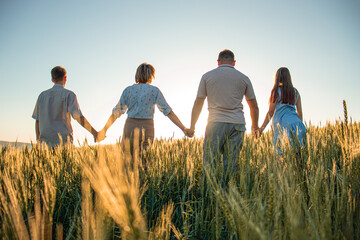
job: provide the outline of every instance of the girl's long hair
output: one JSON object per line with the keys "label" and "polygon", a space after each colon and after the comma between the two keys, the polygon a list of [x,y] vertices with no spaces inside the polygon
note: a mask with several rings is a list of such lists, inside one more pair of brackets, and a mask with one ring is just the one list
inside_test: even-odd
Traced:
{"label": "girl's long hair", "polygon": [[276,102],[279,94],[278,91],[279,86],[281,89],[281,102],[285,104],[289,104],[294,105],[295,103],[295,90],[292,83],[290,72],[287,67],[282,67],[277,70],[275,77],[275,81],[274,86],[271,92],[270,102]]}

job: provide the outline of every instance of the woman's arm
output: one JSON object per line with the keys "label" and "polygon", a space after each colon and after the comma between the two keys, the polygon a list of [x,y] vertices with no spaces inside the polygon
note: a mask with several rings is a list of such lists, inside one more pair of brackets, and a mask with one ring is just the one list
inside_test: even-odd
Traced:
{"label": "woman's arm", "polygon": [[296,104],[297,113],[301,121],[303,121],[302,107],[301,100],[301,99],[300,94],[298,100]]}
{"label": "woman's arm", "polygon": [[105,133],[112,125],[121,115],[117,117],[115,114],[111,114],[106,123],[103,129],[102,128],[102,132],[104,129]]}
{"label": "woman's arm", "polygon": [[272,118],[274,114],[277,102],[270,102],[269,109],[267,113],[263,123],[261,127],[260,128],[260,133],[262,133],[266,127],[269,122]]}
{"label": "woman's arm", "polygon": [[106,132],[112,125],[117,119],[118,118],[122,115],[120,113],[120,116],[118,116],[113,113],[112,113],[108,119],[103,129],[98,133],[98,138],[97,136],[96,142],[99,142],[105,139],[106,135]]}
{"label": "woman's arm", "polygon": [[171,110],[171,112],[166,116],[169,117],[170,120],[177,126],[186,134],[186,128],[182,123],[175,113]]}

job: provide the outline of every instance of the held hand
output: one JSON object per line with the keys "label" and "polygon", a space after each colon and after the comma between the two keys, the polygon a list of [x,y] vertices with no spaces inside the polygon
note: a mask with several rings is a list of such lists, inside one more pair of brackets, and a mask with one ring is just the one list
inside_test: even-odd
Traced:
{"label": "held hand", "polygon": [[98,143],[104,140],[106,136],[106,130],[104,129],[103,128],[100,132],[99,131],[95,140],[96,143]]}
{"label": "held hand", "polygon": [[97,132],[94,128],[92,131],[93,132],[91,132],[94,138],[94,142],[98,142],[96,140],[98,136],[98,130]]}
{"label": "held hand", "polygon": [[256,138],[259,138],[262,134],[262,132],[260,128],[256,130],[255,134]]}
{"label": "held hand", "polygon": [[262,135],[264,128],[261,127],[257,129],[254,131],[254,133],[256,137],[257,138],[258,138]]}
{"label": "held hand", "polygon": [[184,131],[185,135],[188,137],[192,138],[194,135],[195,130],[193,129],[186,128]]}
{"label": "held hand", "polygon": [[256,138],[257,138],[261,136],[261,128],[255,127],[257,128],[252,128],[252,134],[254,134]]}

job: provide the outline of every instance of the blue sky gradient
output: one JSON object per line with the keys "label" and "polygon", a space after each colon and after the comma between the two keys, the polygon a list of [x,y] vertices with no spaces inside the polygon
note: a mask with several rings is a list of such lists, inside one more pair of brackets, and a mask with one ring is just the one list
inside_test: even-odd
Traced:
{"label": "blue sky gradient", "polygon": [[[1,111],[0,140],[29,142],[35,139],[34,121],[31,117],[37,98],[41,91],[52,87],[50,71],[56,64],[65,67],[68,72],[67,88],[76,92],[83,113],[98,131],[102,128],[125,87],[134,83],[134,77],[137,66],[143,62],[151,63],[156,68],[156,78],[152,84],[159,87],[170,105],[185,125],[189,127],[191,110],[201,76],[217,66],[217,54],[226,47],[236,53],[236,68],[248,76],[252,81],[260,108],[260,125],[267,111],[269,94],[273,85],[275,72],[280,67],[285,66],[290,69],[294,85],[301,94],[305,121],[317,125],[342,118],[342,99],[347,101],[349,114],[355,122],[360,120],[360,80],[360,1],[342,1],[288,1],[282,0],[253,2],[249,1],[111,1],[49,1],[1,0],[0,5],[0,72],[1,86],[0,95]],[[155,120],[155,133],[157,138],[182,137],[183,133],[156,109]],[[115,143],[121,135],[126,116],[122,116],[109,130],[104,143]],[[92,143],[92,136],[73,121],[75,139],[81,142],[86,138]],[[197,125],[196,136],[203,136],[208,113],[205,105]],[[245,111],[249,130],[250,118],[248,108],[245,102]]]}

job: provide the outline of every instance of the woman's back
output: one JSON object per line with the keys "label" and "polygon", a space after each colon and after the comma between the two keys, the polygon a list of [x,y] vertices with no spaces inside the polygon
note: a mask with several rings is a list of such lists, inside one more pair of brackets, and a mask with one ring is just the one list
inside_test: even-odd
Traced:
{"label": "woman's back", "polygon": [[167,115],[170,113],[171,109],[160,90],[156,87],[149,84],[133,84],[125,89],[122,94],[119,102],[114,109],[113,112],[120,111],[123,113],[127,110],[128,117],[132,118],[141,119],[153,119],[154,113],[155,104],[157,105],[160,111]]}
{"label": "woman's back", "polygon": [[[103,129],[100,133],[100,137],[95,140],[100,141],[105,138],[106,131],[115,121],[119,117],[127,112],[128,116],[125,123],[123,134],[123,139],[130,139],[131,144],[139,145],[139,150],[143,147],[146,148],[150,142],[154,141],[154,108],[156,104],[161,112],[166,116],[186,134],[190,131],[181,122],[169,106],[160,90],[156,87],[150,85],[155,76],[155,69],[151,64],[143,63],[136,69],[135,80],[136,84],[131,85],[124,90],[119,101],[113,109],[112,113],[109,118]],[[139,136],[135,137],[135,134],[139,129]],[[136,139],[137,143],[133,143]],[[130,149],[133,149],[132,145]]]}

